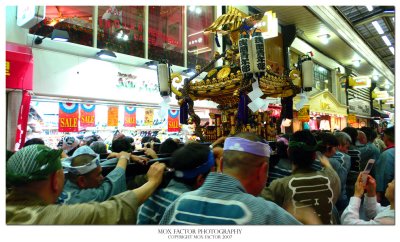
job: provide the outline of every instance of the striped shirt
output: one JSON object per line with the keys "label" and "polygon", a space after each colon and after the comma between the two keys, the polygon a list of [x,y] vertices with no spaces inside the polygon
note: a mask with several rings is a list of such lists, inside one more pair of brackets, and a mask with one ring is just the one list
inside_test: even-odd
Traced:
{"label": "striped shirt", "polygon": [[[289,176],[292,174],[291,162],[287,159],[280,159],[277,165],[269,169],[268,174],[268,176],[267,185],[271,184],[273,180],[284,177]],[[323,168],[320,161],[317,159],[312,162],[310,168],[315,171],[319,171]]]}
{"label": "striped shirt", "polygon": [[125,175],[125,171],[122,167],[117,167],[107,175],[102,183],[99,187],[95,188],[83,189],[79,188],[76,184],[68,180],[65,185],[62,193],[59,198],[58,203],[63,204],[73,204],[89,202],[94,201],[101,202],[106,200],[112,196],[118,194],[127,190],[126,183]]}
{"label": "striped shirt", "polygon": [[283,177],[288,176],[292,174],[291,165],[291,164],[290,160],[286,159],[280,159],[278,163],[274,166],[268,169],[268,176],[267,185],[271,183],[274,180]]}
{"label": "striped shirt", "polygon": [[173,202],[183,193],[188,192],[192,190],[189,186],[183,183],[178,182],[174,180],[171,180],[166,188],[160,189],[155,192],[144,204],[140,206],[137,220],[137,224],[159,224],[160,220],[164,213],[166,208]]}
{"label": "striped shirt", "polygon": [[159,224],[185,224],[224,225],[243,225],[250,224],[255,225],[278,224],[302,224],[290,214],[279,206],[260,197],[256,197],[246,192],[239,180],[231,176],[221,173],[211,172],[207,177],[203,185],[197,190],[182,194],[178,199],[167,208]]}
{"label": "striped shirt", "polygon": [[351,165],[350,170],[347,177],[346,186],[346,192],[349,196],[354,194],[354,184],[356,183],[359,173],[361,170],[361,152],[355,146],[351,146],[348,151],[348,155],[350,156],[351,160]]}
{"label": "striped shirt", "polygon": [[350,170],[351,163],[350,158],[350,156],[344,153],[337,151],[333,156],[329,158],[330,163],[335,171],[336,171],[340,179],[341,186],[341,190],[339,199],[337,199],[347,203],[348,197],[346,191],[346,184],[348,173]]}

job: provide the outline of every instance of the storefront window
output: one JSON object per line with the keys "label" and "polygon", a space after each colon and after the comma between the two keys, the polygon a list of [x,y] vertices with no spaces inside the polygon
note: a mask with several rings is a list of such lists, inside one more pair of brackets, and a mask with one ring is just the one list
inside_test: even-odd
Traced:
{"label": "storefront window", "polygon": [[65,30],[69,33],[69,42],[89,46],[93,46],[93,29],[92,18],[93,6],[46,6],[46,18],[42,21],[30,29],[29,33],[41,36],[49,37],[54,29]]}
{"label": "storefront window", "polygon": [[[163,110],[159,107],[153,106],[144,106],[128,105],[121,103],[96,104],[91,101],[87,103],[72,103],[61,100],[43,100],[34,98],[30,104],[30,109],[27,127],[26,141],[35,138],[39,138],[43,140],[48,147],[57,148],[64,136],[72,136],[77,138],[83,140],[87,137],[95,135],[100,137],[106,144],[111,145],[113,138],[116,133],[121,133],[125,135],[134,138],[137,148],[141,143],[142,137],[147,136],[157,137],[162,142],[169,137],[182,138],[190,131],[189,126],[185,129],[185,132],[181,132],[178,108],[171,108],[168,110]],[[194,109],[196,113],[200,118],[202,124],[210,122],[209,115],[210,111],[217,112],[217,110],[212,110],[205,108]]]}
{"label": "storefront window", "polygon": [[148,50],[148,58],[154,60],[158,61],[161,59],[167,59],[172,64],[180,66],[184,66],[183,53],[183,46],[182,42],[183,38],[183,6],[149,6],[149,11]]}
{"label": "storefront window", "polygon": [[322,66],[317,64],[318,63],[314,63],[314,86],[317,90],[326,91],[332,92],[332,87],[331,74],[330,70],[327,69]]}
{"label": "storefront window", "polygon": [[210,6],[189,6],[187,9],[187,45],[188,49],[187,58],[188,58],[187,63],[188,68],[195,68],[196,65],[200,65],[203,67],[210,61],[213,59],[214,51],[214,41],[213,34],[204,35],[203,30],[212,24],[214,20],[214,7]]}
{"label": "storefront window", "polygon": [[117,52],[140,57],[144,57],[144,6],[98,6],[98,23],[97,44],[97,48],[111,50]]}
{"label": "storefront window", "polygon": [[[110,145],[114,135],[117,131],[128,136],[134,137],[137,144],[140,144],[141,137],[146,136],[158,136],[161,141],[167,138],[158,132],[162,130],[165,135],[168,125],[167,116],[163,115],[160,108],[146,107],[139,107],[120,105],[103,105],[73,104],[78,105],[74,113],[64,114],[62,108],[59,102],[36,101],[32,101],[30,111],[28,123],[26,140],[34,138],[39,138],[43,139],[46,145],[52,148],[56,148],[60,140],[65,136],[73,136],[80,139],[95,134],[100,136],[104,142]],[[77,121],[69,122],[70,126],[77,124],[76,130],[70,132],[63,130],[60,131],[68,121],[75,112]],[[115,107],[115,112],[110,111],[110,107]],[[68,104],[63,102],[62,104]]]}

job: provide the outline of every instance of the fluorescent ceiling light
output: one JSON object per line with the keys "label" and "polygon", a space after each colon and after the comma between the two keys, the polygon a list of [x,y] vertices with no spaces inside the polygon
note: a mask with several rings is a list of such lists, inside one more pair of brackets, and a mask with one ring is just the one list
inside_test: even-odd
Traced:
{"label": "fluorescent ceiling light", "polygon": [[353,63],[354,68],[355,67],[359,67],[361,62],[361,60],[354,60],[352,61]]}
{"label": "fluorescent ceiling light", "polygon": [[329,34],[324,34],[322,35],[316,36],[320,39],[321,43],[326,44],[329,42],[330,36]]}
{"label": "fluorescent ceiling light", "polygon": [[383,30],[377,21],[373,21],[372,24],[375,28],[379,34],[383,34],[385,32]]}
{"label": "fluorescent ceiling light", "polygon": [[364,6],[369,10],[367,11],[372,11],[373,9],[373,7],[369,5],[368,6]]}
{"label": "fluorescent ceiling light", "polygon": [[389,47],[389,50],[393,53],[391,54],[395,55],[394,51],[394,47]]}
{"label": "fluorescent ceiling light", "polygon": [[382,36],[383,41],[384,41],[387,46],[391,46],[391,43],[386,35]]}

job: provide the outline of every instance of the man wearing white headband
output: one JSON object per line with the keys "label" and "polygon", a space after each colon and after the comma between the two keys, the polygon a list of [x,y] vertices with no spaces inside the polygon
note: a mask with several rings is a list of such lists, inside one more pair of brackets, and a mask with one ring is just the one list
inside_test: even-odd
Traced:
{"label": "man wearing white headband", "polygon": [[72,156],[65,159],[62,162],[64,169],[68,174],[67,175],[68,179],[64,187],[63,192],[59,198],[59,203],[70,204],[82,203],[86,202],[95,201],[101,202],[106,200],[112,196],[118,194],[127,190],[126,184],[125,171],[127,165],[130,159],[130,154],[126,152],[121,152],[117,154],[118,158],[118,162],[115,169],[109,173],[106,177],[103,178],[99,155],[94,152],[89,146],[82,146],[76,150]]}
{"label": "man wearing white headband", "polygon": [[64,186],[64,175],[60,158],[62,150],[53,150],[43,145],[31,145],[21,149],[11,156],[7,162],[6,167],[6,180],[7,184],[10,188],[6,198],[6,223],[19,225],[26,224],[57,225],[106,224],[135,224],[136,220],[138,207],[154,192],[161,182],[165,165],[157,162],[151,165],[147,173],[148,181],[142,186],[133,190],[129,190],[114,196],[106,201],[100,203],[96,202],[70,205],[63,205],[55,204]]}
{"label": "man wearing white headband", "polygon": [[226,139],[224,144],[223,161],[223,173],[211,172],[207,177],[203,185],[195,191],[185,193],[169,206],[159,224],[207,224],[211,225],[222,224],[228,225],[235,224],[241,225],[250,224],[256,225],[271,224],[301,224],[294,217],[274,203],[264,200],[263,198],[257,197],[265,186],[267,177],[268,163],[270,152],[270,147],[265,141],[253,133],[240,133]]}

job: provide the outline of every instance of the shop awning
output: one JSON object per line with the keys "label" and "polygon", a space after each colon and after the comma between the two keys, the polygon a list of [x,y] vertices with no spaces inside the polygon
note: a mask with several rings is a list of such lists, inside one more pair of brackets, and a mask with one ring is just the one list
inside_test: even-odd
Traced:
{"label": "shop awning", "polygon": [[381,111],[376,109],[372,109],[371,116],[372,117],[387,118],[389,118],[389,115]]}

